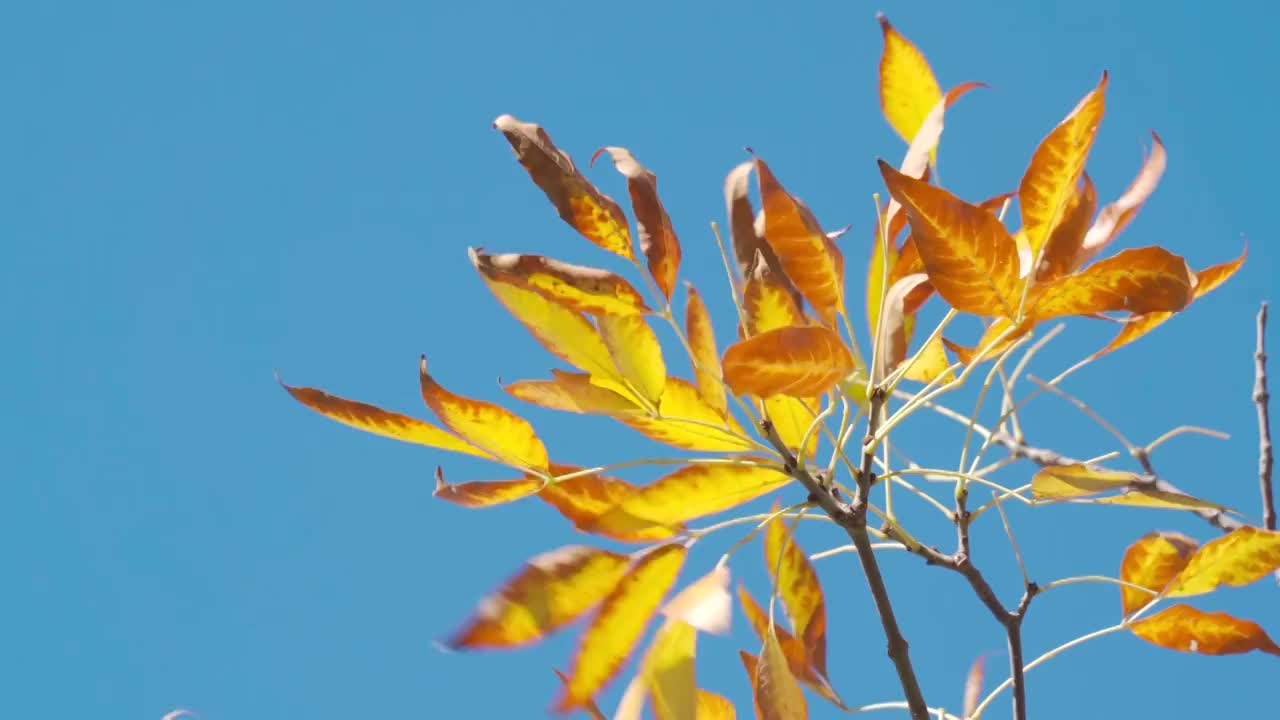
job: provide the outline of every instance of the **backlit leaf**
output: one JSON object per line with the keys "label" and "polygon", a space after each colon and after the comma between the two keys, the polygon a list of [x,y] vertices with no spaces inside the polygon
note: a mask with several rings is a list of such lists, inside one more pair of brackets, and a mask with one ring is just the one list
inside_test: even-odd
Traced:
{"label": "backlit leaf", "polygon": [[581,707],[615,675],[640,638],[663,598],[672,585],[683,563],[687,550],[683,545],[672,544],[659,547],[641,558],[614,587],[603,601],[597,614],[582,635],[570,674],[570,680],[556,709],[563,711]]}
{"label": "backlit leaf", "polygon": [[482,508],[512,502],[537,493],[546,482],[540,478],[529,475],[517,479],[490,481],[471,481],[460,483],[445,483],[440,468],[436,469],[437,486],[433,494],[440,499],[461,506],[471,508]]}
{"label": "backlit leaf", "polygon": [[724,511],[764,495],[790,482],[790,477],[778,469],[753,465],[718,463],[689,465],[667,475],[625,497],[622,502],[602,517],[602,522],[611,520],[610,516],[635,518],[652,523],[671,525]]}
{"label": "backlit leaf", "polygon": [[808,717],[806,703],[799,684],[789,669],[788,664],[771,627],[765,636],[756,669],[754,688],[754,698],[764,720],[804,720]]}
{"label": "backlit leaf", "polygon": [[[1146,334],[1176,314],[1171,312],[1153,312],[1131,318],[1124,326],[1119,334],[1106,347],[1094,354],[1095,358],[1108,353],[1130,343]],[[1235,260],[1206,268],[1197,273],[1193,299],[1198,299],[1223,283],[1238,271],[1247,257],[1247,245],[1241,255]]]}
{"label": "backlit leaf", "polygon": [[1114,505],[1159,509],[1182,510],[1205,510],[1228,511],[1229,509],[1212,502],[1181,493],[1148,488],[1137,487],[1127,490],[1119,495],[1088,499],[1087,502],[1095,504]]}
{"label": "backlit leaf", "polygon": [[743,293],[743,309],[746,322],[746,332],[748,336],[761,334],[778,328],[803,325],[808,324],[788,287],[785,278],[769,269],[767,265],[758,265],[746,281]]}
{"label": "backlit leaf", "polygon": [[1184,259],[1159,247],[1152,246],[1125,250],[1110,258],[1097,262],[1078,273],[1055,279],[1036,288],[1037,297],[1028,313],[1039,321],[1067,315],[1085,315],[1111,311],[1127,311],[1137,314],[1153,312],[1177,312],[1192,300],[1195,280]]}
{"label": "backlit leaf", "polygon": [[[801,682],[825,699],[842,709],[847,707],[831,685],[827,677],[810,664],[809,653],[803,641],[775,623],[773,630],[793,675]],[[739,584],[738,595],[741,607],[756,635],[763,640],[769,632],[770,623],[767,611]]]}
{"label": "backlit leaf", "polygon": [[785,190],[763,160],[757,158],[755,162],[764,215],[764,237],[779,259],[784,273],[827,325],[834,326],[837,314],[843,312],[844,263],[842,254],[823,230],[809,209]]}
{"label": "backlit leaf", "polygon": [[765,398],[775,395],[810,398],[822,395],[854,369],[854,359],[836,331],[820,326],[778,328],[753,336],[734,344],[726,350],[722,362],[726,382],[735,394],[747,394]]}
{"label": "backlit leaf", "polygon": [[731,702],[722,696],[700,688],[697,694],[697,710],[696,714],[697,720],[736,720],[736,712]]}
{"label": "backlit leaf", "polygon": [[1084,496],[1127,487],[1139,477],[1130,472],[1109,471],[1093,468],[1080,464],[1069,465],[1045,467],[1035,473],[1032,480],[1033,497],[1038,500],[1056,500]]}
{"label": "backlit leaf", "polygon": [[697,690],[694,664],[696,651],[696,631],[691,625],[678,620],[668,620],[658,632],[646,654],[641,672],[645,678],[653,704],[655,720],[697,720]]}
{"label": "backlit leaf", "polygon": [[1250,584],[1280,568],[1280,532],[1245,526],[1205,543],[1192,556],[1171,585],[1168,595],[1172,597],[1196,595],[1209,592],[1222,585],[1241,586]]}
{"label": "backlit leaf", "polygon": [[699,394],[705,402],[723,416],[727,411],[727,402],[722,377],[719,353],[717,349],[714,331],[709,313],[700,295],[690,283],[687,287],[687,302],[685,320],[686,333],[692,355],[695,381]]}
{"label": "backlit leaf", "polygon": [[1177,604],[1133,624],[1129,628],[1139,637],[1153,644],[1173,650],[1211,655],[1239,654],[1257,650],[1274,655],[1280,655],[1280,648],[1257,623],[1219,612],[1205,612],[1184,604]]}
{"label": "backlit leaf", "polygon": [[628,188],[636,221],[639,244],[646,259],[650,274],[669,302],[674,289],[681,260],[682,251],[670,219],[657,194],[657,180],[653,173],[642,166],[627,149],[619,147],[607,147],[602,150],[608,152],[616,167],[627,179]]}
{"label": "backlit leaf", "polygon": [[734,168],[727,176],[725,182],[725,195],[732,246],[741,278],[744,283],[763,267],[773,274],[778,283],[791,295],[794,304],[798,305],[800,301],[799,293],[785,276],[780,262],[773,250],[757,230],[754,211],[749,198],[749,185],[750,175],[755,166],[754,161],[747,161]]}
{"label": "backlit leaf", "polygon": [[614,588],[627,571],[628,561],[625,556],[600,549],[574,545],[561,548],[532,558],[522,570],[504,584],[500,590],[482,600],[463,628],[449,640],[449,645],[456,648],[496,648],[516,646],[542,639],[549,633],[571,622],[602,601]]}
{"label": "backlit leaf", "polygon": [[478,250],[473,254],[473,263],[486,275],[500,275],[572,309],[592,314],[625,315],[637,315],[651,312],[640,293],[625,279],[611,272],[596,268],[574,265],[538,255],[518,254],[488,254]]}
{"label": "backlit leaf", "polygon": [[469,398],[452,393],[440,386],[428,372],[426,359],[424,355],[420,361],[420,381],[422,397],[428,406],[446,427],[475,446],[481,448],[498,460],[517,468],[546,471],[549,463],[546,449],[528,422],[496,404]]}
{"label": "backlit leaf", "polygon": [[600,316],[597,320],[600,333],[619,373],[639,396],[656,408],[660,402],[666,381],[666,369],[658,339],[645,318],[641,316]]}
{"label": "backlit leaf", "polygon": [[1085,172],[1067,202],[1061,221],[1050,233],[1042,252],[1035,278],[1036,282],[1043,283],[1070,274],[1076,270],[1080,248],[1096,208],[1096,191],[1089,175]]}
{"label": "backlit leaf", "polygon": [[889,124],[906,142],[910,143],[930,112],[942,98],[942,91],[924,56],[918,48],[898,32],[883,15],[877,15],[883,34],[884,44],[879,67],[879,91],[881,108]]}
{"label": "backlit leaf", "polygon": [[1084,238],[1076,262],[1077,266],[1084,264],[1106,247],[1135,216],[1147,199],[1154,191],[1167,165],[1167,154],[1159,136],[1153,132],[1153,146],[1136,177],[1120,198],[1103,208]]}
{"label": "backlit leaf", "polygon": [[616,202],[596,189],[577,169],[568,155],[553,144],[548,134],[536,124],[522,122],[509,115],[503,115],[494,120],[494,127],[500,130],[511,145],[519,162],[526,168],[534,182],[547,196],[563,220],[594,244],[628,259],[634,258],[628,225],[624,214]]}
{"label": "backlit leaf", "polygon": [[942,341],[946,348],[954,352],[962,363],[969,364],[975,361],[981,355],[981,360],[990,360],[998,357],[1034,328],[1035,320],[1026,320],[1015,327],[1009,318],[997,318],[984,332],[977,344],[971,347],[960,346],[944,338]]}
{"label": "backlit leaf", "polygon": [[1085,96],[1072,111],[1038,146],[1022,179],[1019,190],[1019,202],[1023,223],[1023,233],[1029,245],[1032,258],[1038,258],[1050,235],[1066,216],[1071,200],[1074,195],[1104,112],[1107,77],[1104,73],[1097,87]]}
{"label": "backlit leaf", "polygon": [[[592,720],[608,720],[595,701],[588,701],[582,709],[588,716]],[[568,677],[558,670],[553,671],[560,680],[562,684],[567,685],[568,681]],[[639,720],[640,715],[638,711],[634,716],[635,720]]]}
{"label": "backlit leaf", "polygon": [[693,385],[680,378],[668,377],[659,407],[660,418],[653,418],[635,414],[617,417],[621,422],[652,439],[678,448],[707,452],[730,452],[754,449],[753,445],[732,415],[722,416],[704,400]]}
{"label": "backlit leaf", "polygon": [[[872,337],[876,335],[881,309],[881,302],[886,286],[886,279],[891,286],[894,281],[890,276],[890,272],[898,262],[900,257],[897,247],[891,239],[886,243],[877,235],[872,245],[872,254],[868,265],[866,281],[866,301],[867,325]],[[919,271],[923,271],[922,264]],[[900,212],[899,216],[905,218]]]}
{"label": "backlit leaf", "polygon": [[289,386],[281,382],[282,387],[299,402],[324,416],[343,424],[381,436],[403,441],[475,456],[489,458],[486,453],[445,430],[418,419],[382,409],[372,405],[342,398],[314,388]]}
{"label": "backlit leaf", "polygon": [[[1127,548],[1122,559],[1119,580],[1159,593],[1179,573],[1198,546],[1196,541],[1182,534],[1173,532],[1152,532],[1144,536]],[[1132,587],[1121,586],[1122,614],[1126,616],[1148,604],[1156,596]]]}
{"label": "backlit leaf", "polygon": [[[638,487],[620,479],[598,474],[589,474],[549,483],[537,493],[539,498],[553,507],[572,522],[579,530],[625,542],[645,542],[670,538],[684,531],[683,524],[664,525],[629,516],[614,515],[610,518],[605,517],[626,497],[638,491]],[[557,475],[565,475],[581,470],[575,466],[553,465],[552,470]]]}
{"label": "backlit leaf", "polygon": [[[780,395],[763,399],[764,415],[770,420],[785,446],[793,452],[799,454],[801,445],[808,431],[819,411],[819,401],[815,398],[803,399]],[[820,430],[815,430],[809,437],[809,442],[803,453],[807,457],[813,457],[817,450],[821,434]]]}
{"label": "backlit leaf", "polygon": [[890,193],[903,205],[910,222],[914,244],[934,288],[955,309],[980,315],[1013,317],[1020,297],[1017,250],[1008,232],[996,217],[988,211],[964,202],[942,189],[903,175],[881,160],[880,169]]}
{"label": "backlit leaf", "polygon": [[717,565],[712,571],[683,589],[672,598],[662,610],[662,614],[667,618],[681,621],[700,631],[720,635],[727,634],[730,628],[732,613],[732,598],[729,592],[730,574],[728,567],[723,565]]}
{"label": "backlit leaf", "polygon": [[504,386],[506,392],[519,399],[551,409],[584,414],[622,415],[636,413],[643,413],[643,409],[634,401],[615,392],[592,383],[589,375],[552,370],[553,378],[549,380],[523,380]]}
{"label": "backlit leaf", "polygon": [[950,368],[951,363],[946,355],[942,337],[938,335],[924,345],[918,353],[918,357],[906,370],[903,376],[905,379],[923,383],[928,383],[939,377],[943,383],[949,382],[955,378],[955,372]]}
{"label": "backlit leaf", "polygon": [[791,532],[781,518],[776,518],[766,526],[764,541],[765,562],[793,628],[806,647],[808,663],[821,675],[826,675],[826,624],[825,601],[818,577],[806,554],[795,542]]}

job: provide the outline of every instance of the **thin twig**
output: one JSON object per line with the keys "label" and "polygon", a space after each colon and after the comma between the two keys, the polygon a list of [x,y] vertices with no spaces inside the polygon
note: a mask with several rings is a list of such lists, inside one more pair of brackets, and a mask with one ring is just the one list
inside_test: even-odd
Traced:
{"label": "thin twig", "polygon": [[1000,501],[999,493],[992,491],[992,499],[999,514],[1021,572],[1024,584],[1029,586],[1030,582],[1024,561],[1007,516]]}
{"label": "thin twig", "polygon": [[1272,486],[1273,454],[1269,423],[1269,394],[1267,386],[1265,336],[1268,306],[1264,301],[1260,307],[1257,317],[1257,345],[1255,355],[1256,374],[1253,398],[1256,405],[1259,427],[1259,478],[1263,509],[1263,524],[1269,530],[1276,530],[1276,516]]}

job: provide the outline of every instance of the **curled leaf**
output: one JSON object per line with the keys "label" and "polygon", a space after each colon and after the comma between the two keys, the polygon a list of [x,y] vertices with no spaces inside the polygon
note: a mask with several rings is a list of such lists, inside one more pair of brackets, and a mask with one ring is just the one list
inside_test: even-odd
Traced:
{"label": "curled leaf", "polygon": [[766,398],[775,395],[810,398],[822,395],[854,369],[853,357],[836,332],[821,326],[782,327],[750,337],[731,346],[726,350],[722,362],[726,382],[735,394],[748,394]]}
{"label": "curled leaf", "polygon": [[723,384],[720,360],[710,316],[706,306],[697,290],[691,284],[686,288],[688,293],[685,319],[685,326],[693,364],[694,376],[699,394],[706,403],[722,415],[727,414],[727,401]]}
{"label": "curled leaf", "polygon": [[702,632],[723,635],[729,632],[732,614],[732,598],[729,592],[730,574],[727,566],[717,565],[712,571],[683,589],[672,598],[662,610],[662,614],[669,619],[681,621]]}
{"label": "curled leaf", "polygon": [[875,364],[876,370],[873,382],[878,383],[905,359],[908,348],[908,321],[914,318],[905,312],[905,301],[907,296],[922,284],[928,281],[928,277],[921,273],[904,277],[893,284],[885,295],[877,328],[878,337],[877,342],[878,356]]}
{"label": "curled leaf", "polygon": [[1084,264],[1106,247],[1136,215],[1142,206],[1154,191],[1167,165],[1167,153],[1159,136],[1152,132],[1153,146],[1135,178],[1120,198],[1103,208],[1083,239],[1076,261],[1077,266]]}
{"label": "curled leaf", "polygon": [[619,172],[627,178],[628,188],[636,221],[639,243],[646,260],[650,274],[669,302],[674,289],[681,259],[682,251],[670,219],[657,194],[657,181],[654,174],[639,164],[629,150],[619,147],[606,147],[601,151],[609,154]]}
{"label": "curled leaf", "polygon": [[744,283],[763,268],[774,274],[778,281],[791,296],[797,306],[800,302],[800,295],[783,273],[782,266],[772,247],[766,242],[757,228],[756,217],[749,198],[749,182],[751,173],[755,166],[754,161],[747,161],[734,168],[726,177],[724,189],[732,247],[741,279]]}
{"label": "curled leaf", "polygon": [[422,397],[428,406],[450,430],[504,463],[517,468],[546,472],[549,462],[545,447],[528,422],[498,405],[454,394],[441,387],[428,372],[426,359],[424,355],[420,361],[420,381]]}
{"label": "curled leaf", "polygon": [[746,336],[756,335],[779,328],[804,325],[808,324],[789,288],[789,284],[783,276],[769,269],[767,264],[759,263],[746,282],[743,293],[743,310]]}

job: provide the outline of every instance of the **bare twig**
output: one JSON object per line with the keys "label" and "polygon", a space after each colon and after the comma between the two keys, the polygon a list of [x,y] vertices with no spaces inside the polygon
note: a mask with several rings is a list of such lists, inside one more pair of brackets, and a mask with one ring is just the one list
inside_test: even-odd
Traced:
{"label": "bare twig", "polygon": [[1255,355],[1256,374],[1252,400],[1256,403],[1259,428],[1259,478],[1263,508],[1263,525],[1270,530],[1276,529],[1276,516],[1272,486],[1273,454],[1269,423],[1269,394],[1267,386],[1265,340],[1265,336],[1268,306],[1264,301],[1260,307],[1257,317],[1257,343]]}

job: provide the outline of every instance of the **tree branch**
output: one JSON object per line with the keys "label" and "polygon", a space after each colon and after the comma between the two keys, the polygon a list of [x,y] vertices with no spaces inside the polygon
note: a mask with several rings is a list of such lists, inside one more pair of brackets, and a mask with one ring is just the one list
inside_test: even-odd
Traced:
{"label": "tree branch", "polygon": [[1264,527],[1269,530],[1276,530],[1276,515],[1274,503],[1272,482],[1273,454],[1269,423],[1269,394],[1267,386],[1265,335],[1268,310],[1268,303],[1262,302],[1257,317],[1257,331],[1255,359],[1256,370],[1253,400],[1256,405],[1259,428],[1259,479],[1262,498],[1262,513]]}

